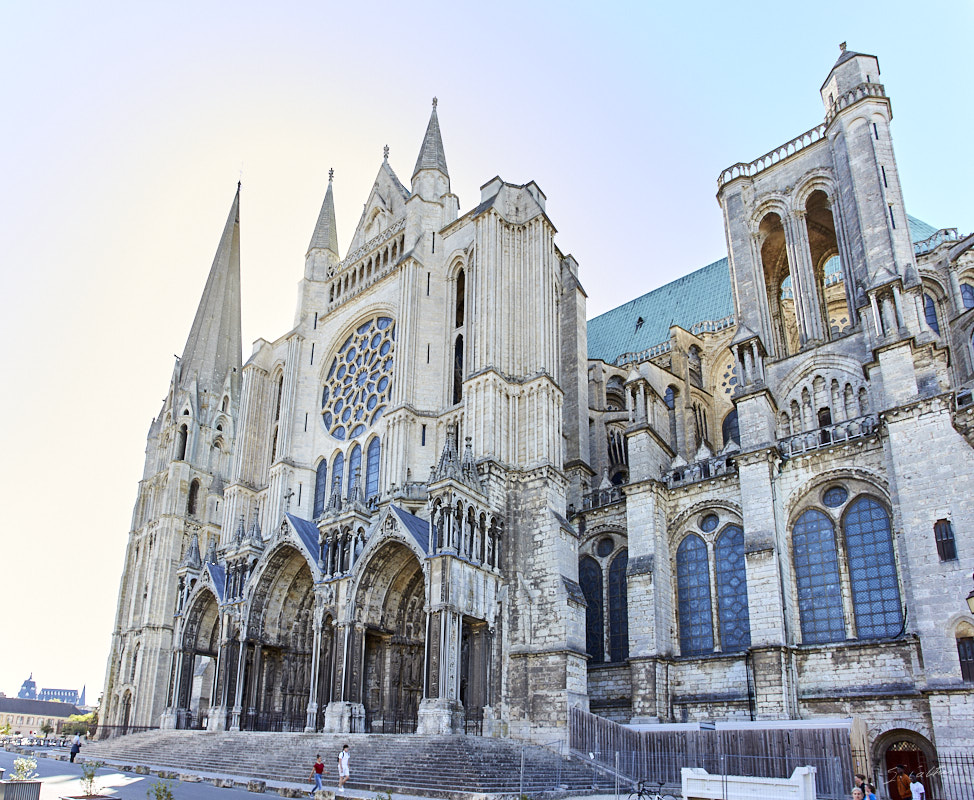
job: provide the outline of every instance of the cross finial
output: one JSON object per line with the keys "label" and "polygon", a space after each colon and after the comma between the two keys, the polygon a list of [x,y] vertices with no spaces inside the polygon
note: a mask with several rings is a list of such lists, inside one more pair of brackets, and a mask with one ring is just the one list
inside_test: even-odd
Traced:
{"label": "cross finial", "polygon": [[847,44],[846,42],[842,42],[839,46],[840,47],[840,51],[845,52],[847,48]]}
{"label": "cross finial", "polygon": [[334,173],[334,169],[330,167],[329,172],[329,182],[333,182]]}
{"label": "cross finial", "polygon": [[384,145],[383,150],[383,154],[384,160],[388,160],[389,154],[390,149],[388,145]]}
{"label": "cross finial", "polygon": [[438,99],[434,96],[432,100],[432,105],[433,109],[436,109],[438,103]]}

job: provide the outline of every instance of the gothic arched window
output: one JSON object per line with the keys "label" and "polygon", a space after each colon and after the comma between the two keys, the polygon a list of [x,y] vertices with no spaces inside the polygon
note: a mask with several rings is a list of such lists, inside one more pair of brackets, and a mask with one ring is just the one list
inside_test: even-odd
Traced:
{"label": "gothic arched window", "polygon": [[313,520],[321,516],[327,503],[328,491],[328,481],[327,483],[328,469],[327,460],[323,458],[318,465],[316,472],[316,477],[313,510]]}
{"label": "gothic arched window", "polygon": [[793,556],[797,583],[799,608],[803,643],[813,643],[840,641],[845,638],[845,632],[834,529],[832,522],[824,513],[816,509],[809,509],[802,514],[795,523],[793,530]]}
{"label": "gothic arched window", "polygon": [[739,422],[737,409],[736,408],[724,418],[722,425],[722,435],[723,445],[725,446],[731,441],[735,441],[739,446],[740,442]]}
{"label": "gothic arched window", "polygon": [[465,311],[465,274],[462,269],[457,273],[456,284],[455,321],[455,328],[459,328],[464,325]]}
{"label": "gothic arched window", "polygon": [[721,647],[724,652],[737,652],[745,650],[750,646],[750,636],[744,541],[743,529],[737,525],[730,525],[725,528],[716,540],[715,552],[716,578],[719,626]]}
{"label": "gothic arched window", "polygon": [[586,612],[586,651],[593,662],[600,662],[604,660],[603,593],[603,583],[601,567],[596,560],[588,556],[583,556],[579,562],[579,582],[587,603]]}
{"label": "gothic arched window", "polygon": [[893,637],[901,630],[903,622],[889,515],[883,506],[872,497],[862,496],[853,502],[845,513],[843,523],[852,588],[853,603],[858,637],[864,639]]}
{"label": "gothic arched window", "polygon": [[458,335],[455,340],[453,374],[452,401],[453,405],[459,403],[462,398],[463,364],[464,355],[463,346],[463,335]]}
{"label": "gothic arched window", "polygon": [[931,329],[939,336],[941,332],[936,311],[936,304],[932,296],[928,293],[924,293],[923,297],[924,313],[926,322]]}
{"label": "gothic arched window", "polygon": [[343,483],[345,459],[343,453],[338,453],[335,457],[332,468],[332,481],[333,493],[341,495]]}
{"label": "gothic arched window", "polygon": [[961,295],[963,307],[966,309],[974,308],[974,285],[967,283],[962,283],[960,286]]}
{"label": "gothic arched window", "polygon": [[615,662],[625,661],[628,657],[628,620],[626,571],[628,563],[628,551],[624,548],[611,562],[608,575],[609,637],[610,661]]}
{"label": "gothic arched window", "polygon": [[187,514],[191,516],[196,516],[198,512],[198,504],[200,484],[199,480],[194,478],[190,484],[187,502]]}
{"label": "gothic arched window", "polygon": [[682,655],[691,655],[711,652],[714,646],[711,613],[711,601],[708,558],[706,544],[698,535],[690,534],[684,538],[677,550],[677,583],[680,650]]}
{"label": "gothic arched window", "polygon": [[356,443],[350,454],[348,462],[348,493],[350,498],[356,489],[361,488],[361,468],[362,454],[361,447]]}
{"label": "gothic arched window", "polygon": [[179,428],[177,436],[176,453],[175,458],[180,461],[185,460],[187,449],[188,427],[184,424]]}
{"label": "gothic arched window", "polygon": [[365,495],[366,499],[379,496],[379,467],[381,447],[379,437],[374,437],[368,445],[367,454],[367,460],[365,486]]}

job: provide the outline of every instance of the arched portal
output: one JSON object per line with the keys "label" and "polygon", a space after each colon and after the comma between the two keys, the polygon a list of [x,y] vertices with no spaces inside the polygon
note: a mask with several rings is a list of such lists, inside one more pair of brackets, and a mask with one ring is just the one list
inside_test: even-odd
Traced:
{"label": "arched portal", "polygon": [[402,733],[415,731],[422,692],[426,617],[425,610],[425,582],[422,568],[416,555],[403,544],[390,541],[378,549],[364,566],[363,576],[356,593],[355,607],[363,632],[363,640],[360,697],[365,709],[366,732]]}
{"label": "arched portal", "polygon": [[172,706],[176,708],[176,726],[180,728],[206,728],[208,724],[209,708],[215,704],[215,674],[220,642],[220,624],[218,604],[212,592],[206,589],[199,593],[190,605],[186,613],[182,634],[181,646],[174,661],[174,669]]}
{"label": "arched portal", "polygon": [[246,659],[242,695],[241,727],[253,730],[305,730],[310,694],[313,646],[314,585],[310,569],[304,557],[294,547],[282,546],[270,558],[255,587],[248,628],[251,639],[244,650]]}

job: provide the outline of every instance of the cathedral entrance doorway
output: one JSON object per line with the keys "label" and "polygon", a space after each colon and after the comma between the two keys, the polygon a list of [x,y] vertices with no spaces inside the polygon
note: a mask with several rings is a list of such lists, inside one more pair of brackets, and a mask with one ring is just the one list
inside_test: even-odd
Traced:
{"label": "cathedral entrance doorway", "polygon": [[314,605],[314,587],[310,568],[301,554],[293,548],[285,545],[272,555],[254,590],[248,627],[250,641],[246,649],[246,664],[244,683],[241,693],[241,728],[253,730],[300,731],[305,729],[311,686],[312,656],[314,641],[313,619]]}
{"label": "cathedral entrance doorway", "polygon": [[175,659],[174,692],[172,703],[176,710],[176,727],[205,729],[208,724],[209,711],[214,699],[214,681],[220,641],[220,622],[218,605],[215,596],[208,590],[200,593],[187,612],[183,631],[182,646]]}
{"label": "cathedral entrance doorway", "polygon": [[377,551],[367,564],[356,598],[356,607],[359,611],[364,628],[362,683],[362,702],[364,706],[366,731],[376,733],[410,733],[416,730],[421,695],[425,638],[425,582],[422,568],[415,554],[401,543],[389,542]]}

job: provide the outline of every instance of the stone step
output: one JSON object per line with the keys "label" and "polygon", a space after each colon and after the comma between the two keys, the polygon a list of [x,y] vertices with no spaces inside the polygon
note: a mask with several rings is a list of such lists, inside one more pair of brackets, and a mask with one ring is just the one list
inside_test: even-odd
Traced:
{"label": "stone step", "polygon": [[[466,736],[370,735],[331,735],[296,733],[216,733],[193,731],[156,731],[90,744],[84,755],[117,764],[145,764],[184,771],[231,774],[262,779],[306,783],[315,753],[322,753],[326,764],[326,781],[335,779],[336,769],[331,763],[344,743],[351,744],[353,780],[348,785],[399,791],[442,790],[476,792],[512,792],[522,788],[538,791],[562,787],[583,791],[593,786],[592,768],[561,757],[551,750],[513,740]],[[593,782],[606,786],[605,778]]]}

